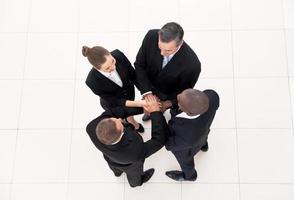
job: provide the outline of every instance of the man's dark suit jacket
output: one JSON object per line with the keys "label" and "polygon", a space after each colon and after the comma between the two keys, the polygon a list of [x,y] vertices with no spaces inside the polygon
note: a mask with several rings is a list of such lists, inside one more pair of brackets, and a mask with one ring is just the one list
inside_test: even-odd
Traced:
{"label": "man's dark suit jacket", "polygon": [[92,68],[87,77],[86,82],[87,86],[97,95],[100,97],[100,101],[102,106],[105,110],[109,110],[113,113],[118,113],[124,116],[125,112],[130,113],[126,115],[133,115],[143,113],[143,108],[133,108],[125,106],[126,100],[134,100],[135,95],[134,84],[136,84],[136,78],[135,71],[131,64],[127,58],[120,50],[115,50],[110,53],[116,60],[116,69],[123,83],[123,87],[118,86],[117,84],[107,78],[94,68]]}
{"label": "man's dark suit jacket", "polygon": [[[119,166],[120,165],[125,166],[130,165],[139,161],[144,161],[144,159],[148,157],[157,151],[162,148],[166,140],[166,132],[168,129],[166,121],[161,112],[158,111],[151,113],[152,127],[152,137],[149,141],[144,142],[141,136],[135,131],[133,126],[128,126],[124,128],[124,134],[121,139],[117,144],[111,145],[106,145],[100,142],[97,137],[95,129],[97,125],[102,119],[106,118],[113,117],[111,113],[105,112],[100,116],[92,121],[88,124],[86,130],[91,139],[94,144],[103,154],[107,162],[111,165]],[[123,115],[118,117],[124,117]]]}
{"label": "man's dark suit jacket", "polygon": [[188,88],[193,88],[198,79],[201,69],[201,64],[197,56],[191,48],[184,41],[181,47],[178,51],[172,58],[166,66],[162,70],[162,65],[163,57],[160,53],[160,50],[158,46],[158,30],[150,30],[146,35],[136,57],[136,60],[134,64],[135,67],[139,90],[143,94],[149,91],[153,91],[161,100],[172,100],[173,104],[176,104],[176,96],[184,90]]}
{"label": "man's dark suit jacket", "polygon": [[[216,111],[219,106],[219,96],[215,91],[211,90],[205,90],[204,93],[208,96],[209,100],[209,107],[208,111],[198,117],[194,119],[189,119],[178,117],[172,116],[168,124],[170,131],[170,135],[165,146],[167,150],[174,152],[181,151],[189,149],[196,149],[200,150],[202,146],[206,143],[211,124],[215,115]],[[193,154],[189,156],[194,156]]]}

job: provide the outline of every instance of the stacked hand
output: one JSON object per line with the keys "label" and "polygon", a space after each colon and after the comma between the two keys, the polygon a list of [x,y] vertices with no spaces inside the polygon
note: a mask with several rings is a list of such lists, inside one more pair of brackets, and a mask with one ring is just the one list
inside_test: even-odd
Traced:
{"label": "stacked hand", "polygon": [[144,95],[143,99],[144,97],[144,99],[149,96],[151,96],[155,97],[158,102],[160,102],[160,99],[155,95],[151,93],[147,93],[149,94]]}
{"label": "stacked hand", "polygon": [[155,96],[151,94],[148,95],[147,94],[144,98],[145,102],[145,105],[143,105],[144,110],[149,113],[155,112],[156,111],[160,111],[160,105],[161,105],[159,101],[158,103],[158,98]]}
{"label": "stacked hand", "polygon": [[172,106],[172,102],[169,100],[165,100],[167,101],[161,101],[161,108],[160,109],[162,113],[163,111],[163,113],[169,108]]}

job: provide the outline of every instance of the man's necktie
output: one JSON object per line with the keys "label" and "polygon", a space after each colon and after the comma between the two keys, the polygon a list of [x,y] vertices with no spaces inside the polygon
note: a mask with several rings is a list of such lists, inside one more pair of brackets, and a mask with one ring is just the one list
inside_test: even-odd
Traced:
{"label": "man's necktie", "polygon": [[162,65],[162,69],[165,67],[170,60],[169,56],[164,56]]}

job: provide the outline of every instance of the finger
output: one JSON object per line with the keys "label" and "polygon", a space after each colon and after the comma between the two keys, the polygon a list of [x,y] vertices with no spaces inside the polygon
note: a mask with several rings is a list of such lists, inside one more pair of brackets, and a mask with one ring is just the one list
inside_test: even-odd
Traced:
{"label": "finger", "polygon": [[153,102],[157,101],[156,100],[155,96],[151,96],[153,97],[150,97],[150,100]]}
{"label": "finger", "polygon": [[148,105],[144,105],[143,108],[144,110],[148,112]]}
{"label": "finger", "polygon": [[150,97],[153,95],[149,95],[146,97],[146,101],[149,102],[150,101]]}
{"label": "finger", "polygon": [[154,96],[149,96],[148,98],[148,102],[151,102],[153,97]]}

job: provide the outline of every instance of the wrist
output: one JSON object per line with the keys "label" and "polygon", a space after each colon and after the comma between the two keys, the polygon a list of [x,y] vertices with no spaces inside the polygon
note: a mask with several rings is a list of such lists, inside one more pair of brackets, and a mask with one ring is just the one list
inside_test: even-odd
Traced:
{"label": "wrist", "polygon": [[144,107],[145,104],[146,106],[146,101],[144,100],[139,100],[138,105],[139,103],[139,107]]}

